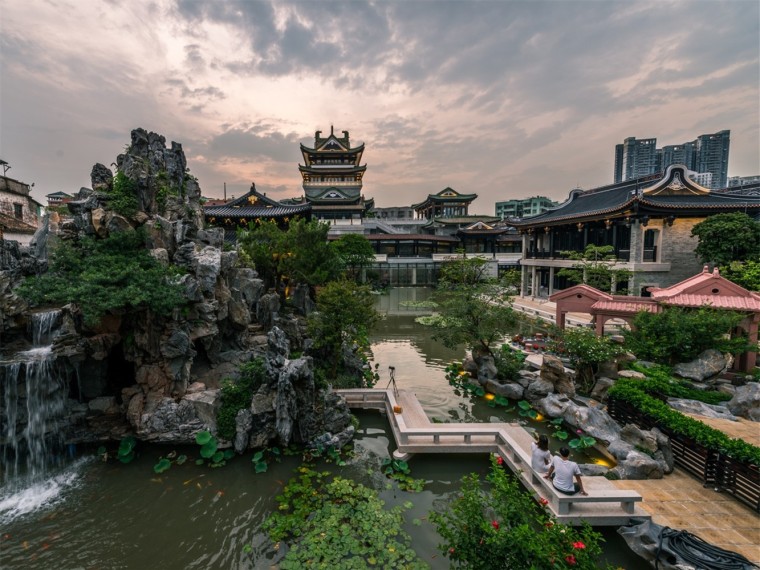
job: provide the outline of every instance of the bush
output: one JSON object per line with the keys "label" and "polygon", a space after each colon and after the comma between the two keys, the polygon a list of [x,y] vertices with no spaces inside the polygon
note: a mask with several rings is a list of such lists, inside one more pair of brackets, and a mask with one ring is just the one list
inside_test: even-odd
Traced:
{"label": "bush", "polygon": [[113,185],[111,190],[107,192],[108,198],[108,203],[111,209],[121,215],[129,218],[135,215],[139,209],[139,204],[136,191],[136,183],[125,175],[122,171],[118,171],[113,180]]}
{"label": "bush", "polygon": [[167,314],[185,301],[180,286],[175,283],[176,268],[165,268],[151,256],[144,246],[144,231],[114,233],[104,240],[86,236],[77,242],[62,240],[52,252],[48,272],[38,277],[30,277],[20,286],[18,293],[34,305],[74,303],[80,308],[86,324],[91,326],[96,325],[102,316],[115,311],[149,309],[159,314]]}
{"label": "bush", "polygon": [[633,368],[645,374],[648,378],[642,381],[638,381],[636,385],[639,389],[651,395],[697,400],[709,404],[719,404],[731,399],[731,395],[722,392],[701,390],[694,388],[689,381],[673,378],[668,367],[661,366],[649,368],[638,367],[634,365]]}
{"label": "bush", "polygon": [[483,489],[476,473],[463,478],[461,492],[449,505],[447,511],[431,513],[430,518],[443,540],[438,549],[450,560],[452,568],[482,569],[495,568],[521,570],[527,569],[542,570],[573,568],[589,570],[597,568],[596,560],[600,553],[601,536],[587,525],[572,527],[558,523],[526,493],[521,489],[518,482],[492,459],[492,469],[486,480],[491,484],[487,490]]}
{"label": "bush", "polygon": [[497,378],[504,380],[516,380],[523,366],[526,356],[523,352],[512,349],[508,344],[503,344],[500,349],[494,353],[494,358],[497,371]]}
{"label": "bush", "polygon": [[622,352],[622,348],[607,337],[597,336],[594,330],[586,328],[576,327],[554,331],[548,348],[558,354],[568,356],[577,372],[578,388],[585,393],[589,393],[594,384],[594,376],[600,364],[612,360]]}
{"label": "bush", "polygon": [[236,431],[235,421],[238,412],[249,407],[254,393],[266,381],[266,371],[263,359],[258,358],[240,366],[240,376],[236,379],[227,379],[223,382],[220,397],[220,407],[217,413],[217,435],[229,441],[234,439]]}
{"label": "bush", "polygon": [[662,364],[672,364],[692,360],[705,350],[712,348],[725,353],[744,352],[749,346],[744,338],[729,339],[724,337],[744,318],[743,314],[703,307],[696,309],[685,309],[677,307],[667,307],[660,313],[639,312],[631,324],[631,330],[623,331],[626,347],[639,358]]}
{"label": "bush", "polygon": [[690,438],[707,449],[722,453],[736,460],[760,467],[760,448],[739,439],[732,439],[719,430],[714,429],[699,421],[685,415],[671,408],[664,402],[647,394],[638,387],[639,381],[620,379],[608,392],[609,400],[618,400],[626,402],[651,419],[652,423],[672,433]]}

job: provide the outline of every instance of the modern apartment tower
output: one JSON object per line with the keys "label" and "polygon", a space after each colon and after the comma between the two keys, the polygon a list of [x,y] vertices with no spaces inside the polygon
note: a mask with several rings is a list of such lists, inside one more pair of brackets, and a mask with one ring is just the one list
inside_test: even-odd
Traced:
{"label": "modern apartment tower", "polygon": [[721,189],[727,187],[728,160],[730,141],[730,130],[724,130],[717,133],[700,135],[695,140],[676,145],[665,146],[660,149],[656,148],[656,138],[639,139],[629,137],[615,147],[615,160],[614,181],[617,183],[665,171],[667,167],[676,164],[683,164],[691,171],[712,176],[702,176],[700,180],[710,180],[709,189]]}

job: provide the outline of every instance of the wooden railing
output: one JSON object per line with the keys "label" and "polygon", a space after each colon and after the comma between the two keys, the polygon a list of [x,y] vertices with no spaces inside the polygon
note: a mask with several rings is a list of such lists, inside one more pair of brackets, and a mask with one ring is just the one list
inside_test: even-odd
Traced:
{"label": "wooden railing", "polygon": [[672,431],[624,401],[610,397],[607,405],[610,415],[621,424],[632,423],[643,429],[657,428],[670,438],[671,445],[676,464],[708,486],[715,488],[732,495],[738,500],[760,513],[760,468],[735,460],[719,450],[707,448],[690,438]]}

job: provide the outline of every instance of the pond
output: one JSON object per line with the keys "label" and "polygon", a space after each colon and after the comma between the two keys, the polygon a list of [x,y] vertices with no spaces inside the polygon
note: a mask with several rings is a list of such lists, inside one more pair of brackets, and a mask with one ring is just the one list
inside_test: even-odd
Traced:
{"label": "pond", "polygon": [[[283,457],[282,463],[273,463],[266,473],[255,474],[250,455],[235,458],[218,470],[196,466],[192,460],[156,476],[152,466],[172,448],[142,445],[136,461],[126,465],[84,456],[33,488],[2,488],[0,492],[0,565],[4,569],[192,569],[269,568],[279,553],[260,529],[264,520],[276,507],[275,498],[300,462],[300,457]],[[414,504],[406,513],[406,531],[412,536],[415,552],[434,569],[449,568],[446,559],[437,551],[438,537],[426,514],[456,493],[461,477],[473,471],[485,476],[489,466],[488,457],[480,454],[455,456],[421,455],[411,459],[412,476],[427,481],[422,493],[408,493],[388,484],[379,467],[395,447],[385,418],[375,412],[359,413],[360,426],[355,443],[355,455],[344,468],[329,463],[326,469],[376,488],[388,505]],[[373,352],[383,374],[378,386],[388,382],[387,366],[395,366],[399,388],[414,388],[428,415],[441,421],[506,421],[502,410],[490,408],[484,399],[456,394],[444,377],[444,366],[463,356],[464,350],[448,350],[430,339],[430,330],[414,322],[414,315],[397,305],[372,335]],[[632,570],[643,569],[649,566],[630,552],[613,529],[607,529],[605,551],[608,562]],[[425,296],[424,289],[409,293],[396,291],[395,297]],[[195,458],[197,449],[176,449]],[[377,303],[390,306],[391,297],[380,297]],[[411,523],[415,518],[423,521],[420,526]]]}

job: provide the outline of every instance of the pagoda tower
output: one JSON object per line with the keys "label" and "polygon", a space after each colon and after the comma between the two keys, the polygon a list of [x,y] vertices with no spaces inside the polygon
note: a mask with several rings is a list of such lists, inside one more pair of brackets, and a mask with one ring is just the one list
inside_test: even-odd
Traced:
{"label": "pagoda tower", "polygon": [[332,125],[329,136],[322,137],[322,131],[316,131],[314,147],[300,146],[304,161],[304,165],[299,164],[299,170],[302,176],[305,200],[311,204],[313,216],[320,219],[337,220],[353,220],[360,221],[374,204],[373,199],[365,200],[362,194],[362,179],[366,169],[366,164],[360,165],[364,143],[356,147],[351,147],[348,131],[342,131],[342,137],[336,136]]}

